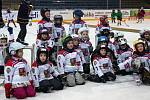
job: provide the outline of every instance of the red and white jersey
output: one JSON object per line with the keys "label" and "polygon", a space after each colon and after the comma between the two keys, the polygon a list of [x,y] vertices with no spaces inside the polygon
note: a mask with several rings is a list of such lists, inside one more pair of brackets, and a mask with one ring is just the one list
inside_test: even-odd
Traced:
{"label": "red and white jersey", "polygon": [[12,84],[12,88],[21,87],[25,86],[30,85],[30,80],[32,80],[32,76],[30,70],[31,72],[31,70],[26,61],[26,59],[25,61],[22,57],[21,59],[14,57],[13,57],[6,62],[4,73],[5,75],[5,84],[10,83]]}
{"label": "red and white jersey", "polygon": [[38,32],[36,33],[39,33],[40,29],[43,28],[47,28],[49,32],[49,34],[52,34],[53,32],[53,26],[54,28],[53,22],[49,21],[51,22],[48,22],[44,20],[40,20],[38,23]]}
{"label": "red and white jersey", "polygon": [[132,54],[134,55],[132,57],[128,57],[130,58],[128,59],[122,63],[121,63],[118,65],[121,70],[123,69],[128,70],[132,70],[133,69],[132,66],[132,62],[136,60],[137,61],[139,61],[139,64],[143,64],[143,67],[149,71],[150,73],[150,67],[149,69],[150,65],[150,54],[145,54],[144,56],[140,56],[136,54]]}
{"label": "red and white jersey", "polygon": [[108,57],[103,58],[98,56],[96,57],[94,57],[93,62],[92,61],[94,68],[95,74],[97,74],[100,78],[103,74],[104,76],[104,73],[110,72],[115,73],[113,71],[111,59]]}
{"label": "red and white jersey", "polygon": [[60,74],[64,74],[66,72],[72,72],[79,71],[83,72],[83,68],[81,59],[78,53],[78,51],[77,53],[74,49],[74,51],[70,53],[64,50],[60,50],[62,51],[59,51],[57,58],[57,64],[58,70]]}
{"label": "red and white jersey", "polygon": [[51,48],[52,49],[53,48],[55,44],[54,40],[51,39],[43,41],[44,40],[37,39],[36,42],[36,46],[38,47]]}
{"label": "red and white jersey", "polygon": [[53,33],[55,40],[57,38],[58,39],[63,38],[66,34],[65,29],[62,25],[61,27],[54,27],[54,29]]}
{"label": "red and white jersey", "polygon": [[82,63],[82,64],[86,63],[82,50],[80,48],[76,48],[75,50],[75,52],[76,50],[79,55],[81,59]]}
{"label": "red and white jersey", "polygon": [[86,21],[80,20],[76,20],[72,21],[72,22],[69,27],[69,34],[78,34],[78,30],[82,27],[88,27],[86,23],[84,22]]}
{"label": "red and white jersey", "polygon": [[117,51],[119,48],[119,42],[115,41],[113,43],[113,44],[115,47]]}
{"label": "red and white jersey", "polygon": [[64,27],[62,26],[60,27],[54,27],[53,30],[53,36],[56,41],[57,39],[57,43],[54,45],[58,46],[62,46],[62,39],[66,36],[66,32]]}
{"label": "red and white jersey", "polygon": [[92,43],[89,41],[82,41],[84,42],[80,42],[79,48],[80,47],[83,53],[86,63],[90,63],[90,55],[93,49]]}
{"label": "red and white jersey", "polygon": [[118,56],[117,51],[117,50],[114,44],[110,41],[109,40],[108,47],[108,48],[112,50],[114,53],[117,59]]}
{"label": "red and white jersey", "polygon": [[133,49],[131,48],[129,48],[129,49],[125,51],[121,50],[119,50],[117,51],[118,55],[117,63],[120,64],[118,63],[122,63],[130,57],[132,57],[133,53]]}
{"label": "red and white jersey", "polygon": [[54,67],[52,63],[50,62],[47,63],[42,65],[37,65],[39,64],[35,61],[32,65],[33,80],[34,80],[35,87],[39,87],[39,82],[43,80],[46,80],[53,79],[53,78],[58,76],[59,74],[55,68]]}

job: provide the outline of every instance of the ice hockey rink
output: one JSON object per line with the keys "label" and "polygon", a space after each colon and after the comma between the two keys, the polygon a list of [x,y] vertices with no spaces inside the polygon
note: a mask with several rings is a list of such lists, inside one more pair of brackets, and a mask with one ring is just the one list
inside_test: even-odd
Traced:
{"label": "ice hockey rink", "polygon": [[[87,81],[85,85],[81,86],[69,87],[65,87],[64,90],[58,91],[54,91],[51,93],[37,93],[37,96],[32,98],[27,98],[27,100],[150,100],[150,86],[140,85],[142,86],[137,86],[135,82],[133,80],[132,76],[117,76],[117,80],[115,82],[99,83],[95,83]],[[26,42],[28,42],[30,46],[35,42],[37,30],[37,23],[33,23],[33,25],[27,27],[28,33],[26,37]],[[122,26],[119,26],[121,28],[128,28],[135,29],[139,30],[143,28],[149,28],[150,24],[148,21],[146,21],[141,24],[137,24],[136,21],[128,21],[127,24],[129,24],[129,27],[123,24]],[[134,40],[136,40],[139,36],[139,34],[138,33],[130,32],[123,32],[128,41],[131,47],[132,45]],[[95,48],[95,28],[89,27],[90,32],[89,33],[91,42]],[[30,65],[30,59],[31,57],[30,50],[25,50],[24,53],[24,58],[28,60],[28,61]],[[5,95],[4,89],[1,85],[0,87],[0,100],[6,100]],[[19,32],[19,25],[17,28],[14,28],[14,31],[15,36],[16,38]],[[69,25],[65,24],[64,24],[66,31],[68,31]],[[88,22],[88,24],[96,24],[96,22]],[[118,26],[114,24],[113,24],[111,26],[116,27],[119,27]],[[0,82],[4,81],[2,80],[4,79],[0,79]],[[11,100],[15,100],[15,98],[11,98]]]}

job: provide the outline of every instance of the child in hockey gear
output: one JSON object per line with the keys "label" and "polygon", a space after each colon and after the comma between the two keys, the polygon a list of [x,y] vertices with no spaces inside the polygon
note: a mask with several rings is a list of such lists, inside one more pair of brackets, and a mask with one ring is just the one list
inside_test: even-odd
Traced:
{"label": "child in hockey gear", "polygon": [[114,53],[117,59],[118,56],[117,51],[114,44],[109,40],[110,39],[105,36],[100,36],[99,38],[98,36],[98,41],[97,45],[100,45],[98,44],[103,45],[101,44],[107,45],[109,49],[111,49]]}
{"label": "child in hockey gear", "polygon": [[63,39],[66,35],[65,28],[62,26],[63,22],[63,17],[60,15],[55,15],[54,18],[54,26],[53,30],[54,28],[53,33],[55,44],[55,45],[53,49],[54,53],[53,51],[53,57],[56,58],[56,59],[54,59],[56,63],[57,57],[58,52],[61,48],[62,50],[62,41]]}
{"label": "child in hockey gear", "polygon": [[[133,51],[132,47],[131,49],[130,47],[127,43],[127,40],[124,38],[119,38],[119,49],[117,50],[118,56],[117,63],[119,64],[124,62],[128,59],[130,58],[128,57],[132,57]],[[124,69],[120,68],[121,70],[120,69],[120,74],[123,75],[132,74],[133,70],[131,67],[132,66],[126,65]]]}
{"label": "child in hockey gear", "polygon": [[93,51],[93,47],[91,41],[90,43],[89,32],[88,28],[84,27],[83,27],[79,29],[78,33],[81,39],[79,47],[80,47],[83,53],[86,63],[83,64],[83,69],[85,74],[89,74],[90,72],[90,56]]}
{"label": "child in hockey gear", "polygon": [[43,47],[48,49],[49,51],[53,49],[51,48],[53,48],[55,44],[54,45],[54,40],[51,39],[52,35],[53,34],[49,34],[49,32],[47,28],[42,28],[37,36],[37,38],[36,43],[37,47]]}
{"label": "child in hockey gear", "polygon": [[13,23],[15,27],[17,27],[13,18],[14,18],[14,14],[9,10],[11,9],[7,9],[6,19],[8,22],[7,26],[9,27],[10,22],[12,22]]}
{"label": "child in hockey gear", "polygon": [[22,0],[22,3],[20,5],[17,18],[17,22],[18,22],[20,27],[20,31],[18,36],[16,40],[18,42],[22,43],[24,45],[28,45],[28,43],[25,43],[25,39],[27,31],[26,26],[28,24],[29,20],[29,15],[31,10],[30,7],[31,3],[30,0]]}
{"label": "child in hockey gear", "polygon": [[54,50],[54,47],[55,43],[53,39],[52,38],[52,34],[49,34],[49,32],[47,28],[42,28],[37,36],[37,38],[36,42],[37,48],[43,47],[47,49],[48,49],[49,53],[49,57],[50,61],[54,62],[55,64],[54,58],[51,56]]}
{"label": "child in hockey gear", "polygon": [[57,62],[58,70],[62,78],[66,80],[65,81],[67,85],[68,86],[72,87],[76,85],[81,85],[85,84],[85,81],[82,75],[83,75],[83,68],[82,63],[80,57],[78,53],[74,48],[73,44],[73,40],[71,36],[69,36],[65,38],[63,44],[63,49],[60,51],[59,52],[57,58]]}
{"label": "child in hockey gear", "polygon": [[4,74],[4,59],[6,56],[6,50],[8,43],[8,41],[7,43],[8,39],[7,35],[6,35],[2,33],[0,33],[0,75],[3,74]]}
{"label": "child in hockey gear", "polygon": [[54,36],[55,42],[58,42],[60,46],[62,46],[62,42],[61,44],[62,41],[62,38],[64,38],[66,34],[65,29],[62,25],[63,21],[63,17],[60,15],[55,15],[54,18],[54,34],[53,32]]}
{"label": "child in hockey gear", "polygon": [[[145,48],[145,44],[142,40],[138,40],[136,41],[135,41],[134,45],[135,51],[133,52],[133,56],[131,57],[121,64],[117,65],[121,68],[123,68],[127,65],[129,65],[133,68],[133,72],[136,73],[136,77],[135,77],[134,78],[137,83],[137,85],[142,82],[143,84],[150,85],[150,54],[146,53]],[[135,76],[135,73],[134,75]]]}
{"label": "child in hockey gear", "polygon": [[148,29],[144,29],[140,31],[140,35],[142,39],[144,39],[146,43],[148,46],[146,49],[149,53],[150,51],[150,30]]}
{"label": "child in hockey gear", "polygon": [[109,27],[109,23],[107,17],[108,16],[104,16],[100,17],[100,22],[99,20],[96,28],[96,31],[95,32],[97,37],[101,36],[105,35],[103,36],[108,36],[111,30],[112,30],[110,26]]}
{"label": "child in hockey gear", "polygon": [[101,28],[102,27],[109,27],[108,17],[104,15],[105,16],[101,16],[98,22],[97,26]]}
{"label": "child in hockey gear", "polygon": [[116,13],[117,19],[118,22],[117,23],[118,26],[121,25],[122,19],[122,14],[121,10],[118,10],[117,15]]}
{"label": "child in hockey gear", "polygon": [[85,21],[84,21],[80,18],[83,17],[84,14],[81,10],[77,9],[79,10],[74,10],[73,15],[74,20],[72,22],[69,28],[69,34],[78,34],[78,30],[82,27],[87,27],[87,23],[86,25]]}
{"label": "child in hockey gear", "polygon": [[150,85],[150,54],[146,53],[145,50],[145,45],[143,41],[139,40],[137,40],[137,42],[136,40],[134,44],[135,52],[134,51],[133,56],[132,65],[134,69],[134,72],[138,74],[137,75],[139,76],[138,80],[136,77],[136,81],[138,84],[140,79],[142,83],[146,85]]}
{"label": "child in hockey gear", "polygon": [[59,81],[58,76],[59,78],[59,73],[57,71],[54,67],[52,63],[50,62],[49,62],[48,58],[49,54],[48,50],[44,48],[39,48],[37,52],[37,57],[36,61],[32,64],[32,68],[33,78],[37,93],[38,92],[42,92],[47,93],[51,92],[52,88],[54,90],[62,90],[63,88],[63,84]]}
{"label": "child in hockey gear", "polygon": [[82,63],[83,66],[86,66],[83,64],[86,64],[86,62],[82,51],[80,47],[80,39],[78,35],[76,34],[72,34],[71,36],[73,39],[74,48],[78,53],[80,56]]}
{"label": "child in hockey gear", "polygon": [[111,16],[112,22],[112,23],[116,23],[116,20],[115,22],[116,18],[116,14],[115,10],[112,10]]}
{"label": "child in hockey gear", "polygon": [[39,26],[38,30],[38,34],[40,30],[44,27],[48,29],[48,33],[51,34],[53,34],[53,23],[50,19],[50,10],[47,8],[42,8],[41,10],[41,14],[42,18],[38,23],[38,28]]}
{"label": "child in hockey gear", "polygon": [[110,30],[111,32],[111,28],[109,27],[100,27],[102,28],[96,27],[96,32],[95,30],[96,36],[96,38],[102,36],[104,36],[109,37],[111,34]]}
{"label": "child in hockey gear", "polygon": [[138,22],[142,23],[142,22],[143,18],[142,20],[143,17],[141,12],[139,8],[137,15],[137,23],[140,23]]}
{"label": "child in hockey gear", "polygon": [[4,85],[5,89],[6,98],[10,98],[11,94],[12,95],[18,99],[23,99],[27,97],[33,97],[37,94],[36,93],[34,89],[33,82],[30,70],[30,68],[27,63],[27,62],[23,57],[23,51],[24,45],[22,45],[22,44],[18,42],[13,42],[15,43],[11,43],[9,48],[9,52],[10,54],[9,58],[6,59],[5,70],[4,68],[5,81]]}
{"label": "child in hockey gear", "polygon": [[91,75],[88,79],[95,82],[101,82],[106,83],[106,81],[115,81],[116,77],[113,71],[113,68],[111,60],[109,57],[108,55],[107,57],[107,47],[105,45],[101,45],[99,49],[98,47],[97,56],[96,54],[93,58],[93,61],[92,61],[95,74],[96,75]]}
{"label": "child in hockey gear", "polygon": [[9,40],[8,38],[8,41],[10,43],[14,42],[14,39],[13,28],[11,27],[4,26],[0,28],[0,34],[4,34],[8,36]]}
{"label": "child in hockey gear", "polygon": [[124,34],[121,32],[114,32],[114,40],[113,44],[115,45],[117,51],[119,48],[119,40],[120,38],[124,38]]}

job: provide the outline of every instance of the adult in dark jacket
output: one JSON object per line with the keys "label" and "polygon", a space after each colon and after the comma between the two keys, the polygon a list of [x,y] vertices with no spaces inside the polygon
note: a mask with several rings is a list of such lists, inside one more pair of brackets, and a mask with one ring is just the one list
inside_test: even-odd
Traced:
{"label": "adult in dark jacket", "polygon": [[2,0],[0,2],[0,28],[1,28],[5,25],[2,17]]}
{"label": "adult in dark jacket", "polygon": [[20,5],[17,18],[17,22],[19,23],[20,27],[20,31],[18,37],[16,41],[21,43],[25,45],[27,45],[29,44],[24,42],[26,35],[27,31],[26,26],[28,24],[29,20],[29,16],[32,6],[31,8],[31,4],[30,0],[22,0],[22,3]]}

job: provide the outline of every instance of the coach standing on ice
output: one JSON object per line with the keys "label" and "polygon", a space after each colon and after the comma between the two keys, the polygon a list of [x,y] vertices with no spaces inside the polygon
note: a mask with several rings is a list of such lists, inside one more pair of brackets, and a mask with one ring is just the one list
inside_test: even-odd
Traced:
{"label": "coach standing on ice", "polygon": [[20,5],[17,18],[17,22],[19,23],[20,27],[20,31],[18,37],[16,41],[22,43],[23,45],[27,45],[29,44],[24,42],[26,41],[24,41],[26,36],[27,31],[26,26],[28,24],[29,20],[29,16],[32,6],[31,8],[31,4],[30,0],[22,0],[22,3]]}

